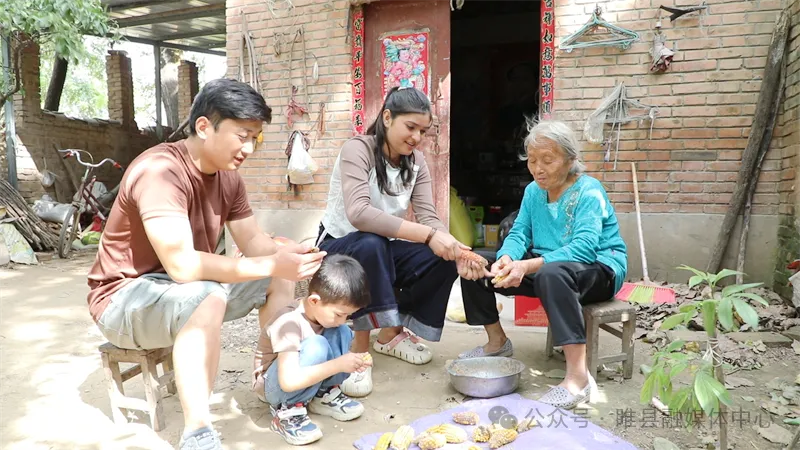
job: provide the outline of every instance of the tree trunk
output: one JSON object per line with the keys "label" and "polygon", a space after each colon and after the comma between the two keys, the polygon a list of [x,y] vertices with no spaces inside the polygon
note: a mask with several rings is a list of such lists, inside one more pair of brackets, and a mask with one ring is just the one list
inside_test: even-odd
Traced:
{"label": "tree trunk", "polygon": [[44,109],[50,111],[58,111],[68,69],[68,61],[56,54],[51,77],[46,96]]}
{"label": "tree trunk", "polygon": [[749,139],[744,152],[736,186],[722,225],[707,268],[708,272],[715,273],[719,271],[732,232],[745,201],[745,196],[757,157],[763,140],[771,138],[765,132],[769,119],[770,113],[774,107],[778,93],[778,84],[785,58],[789,26],[788,11],[784,9],[779,15],[769,48],[766,65]]}
{"label": "tree trunk", "polygon": [[179,126],[180,122],[178,107],[178,67],[183,51],[164,48],[161,54],[161,81],[162,103],[166,114],[167,126],[174,130]]}
{"label": "tree trunk", "polygon": [[773,134],[781,106],[785,86],[786,70],[785,64],[781,71],[780,81],[778,83],[778,95],[769,116],[767,125],[764,133],[765,137],[761,143],[752,176],[749,181],[745,199],[746,200],[743,218],[742,232],[740,238],[737,268],[736,283],[741,285],[744,281],[744,262],[745,258],[747,237],[749,230],[753,197],[755,193],[763,162],[769,150]]}

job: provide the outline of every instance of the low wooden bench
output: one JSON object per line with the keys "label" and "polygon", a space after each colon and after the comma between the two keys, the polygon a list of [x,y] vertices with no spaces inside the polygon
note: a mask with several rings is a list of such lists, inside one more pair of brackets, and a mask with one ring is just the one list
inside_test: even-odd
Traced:
{"label": "low wooden bench", "polygon": [[[125,410],[129,409],[143,411],[149,414],[151,425],[155,431],[160,431],[165,428],[165,423],[161,400],[162,396],[161,388],[165,388],[168,393],[177,394],[177,388],[175,383],[172,356],[172,347],[168,348],[148,350],[132,350],[119,348],[109,343],[105,343],[99,347],[106,380],[108,384],[108,389],[113,419],[117,423],[127,423]],[[143,375],[145,399],[124,396],[123,383],[140,374]],[[119,363],[134,363],[135,365],[121,372]],[[161,363],[163,375],[158,376],[157,366]]]}
{"label": "low wooden bench", "polygon": [[[628,302],[615,300],[587,305],[583,307],[583,313],[586,329],[587,340],[586,345],[586,363],[590,374],[595,378],[600,367],[603,363],[621,362],[623,369],[623,378],[628,379],[632,378],[634,358],[634,334],[636,323],[636,311],[634,306]],[[600,328],[615,336],[621,340],[621,353],[603,356],[599,356],[599,332]],[[548,327],[546,350],[547,357],[552,357],[554,353],[552,330]]]}

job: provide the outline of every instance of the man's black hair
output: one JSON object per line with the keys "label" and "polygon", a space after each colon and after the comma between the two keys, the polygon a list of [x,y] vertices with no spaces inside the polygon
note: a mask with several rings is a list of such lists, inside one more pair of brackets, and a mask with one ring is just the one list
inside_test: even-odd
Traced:
{"label": "man's black hair", "polygon": [[194,99],[190,113],[189,132],[192,136],[196,134],[195,123],[199,117],[207,117],[216,131],[221,122],[226,119],[243,120],[258,120],[269,123],[271,122],[271,109],[266,103],[262,95],[260,94],[248,84],[232,79],[221,78],[207,82]]}
{"label": "man's black hair", "polygon": [[309,293],[319,295],[323,304],[330,303],[346,304],[361,309],[369,305],[371,301],[368,283],[365,271],[359,262],[353,258],[345,255],[336,254],[325,257],[320,267],[310,281],[308,288]]}

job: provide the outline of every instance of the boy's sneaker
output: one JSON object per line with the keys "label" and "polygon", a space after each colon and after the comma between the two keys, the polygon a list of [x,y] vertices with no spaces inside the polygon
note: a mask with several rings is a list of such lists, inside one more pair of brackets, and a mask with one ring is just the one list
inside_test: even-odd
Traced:
{"label": "boy's sneaker", "polygon": [[216,431],[208,429],[208,430],[196,435],[191,436],[187,438],[182,438],[179,446],[180,450],[222,450],[222,448],[218,433]]}
{"label": "boy's sneaker", "polygon": [[309,411],[313,413],[331,417],[339,421],[349,421],[360,417],[364,411],[363,405],[359,402],[350,398],[342,392],[338,386],[334,386],[326,391],[319,391],[309,404]]}
{"label": "boy's sneaker", "polygon": [[322,438],[322,432],[317,425],[312,422],[308,416],[306,406],[300,402],[292,406],[282,405],[278,408],[270,406],[273,417],[271,424],[271,429],[282,436],[289,445],[304,445],[312,443]]}

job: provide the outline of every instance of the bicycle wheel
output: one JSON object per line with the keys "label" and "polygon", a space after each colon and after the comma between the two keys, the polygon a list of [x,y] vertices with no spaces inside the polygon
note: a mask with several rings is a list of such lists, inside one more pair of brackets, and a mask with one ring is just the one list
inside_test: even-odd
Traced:
{"label": "bicycle wheel", "polygon": [[71,206],[65,218],[60,231],[58,253],[61,258],[68,258],[72,250],[72,243],[75,239],[77,234],[77,230],[79,226],[79,211],[73,206]]}

